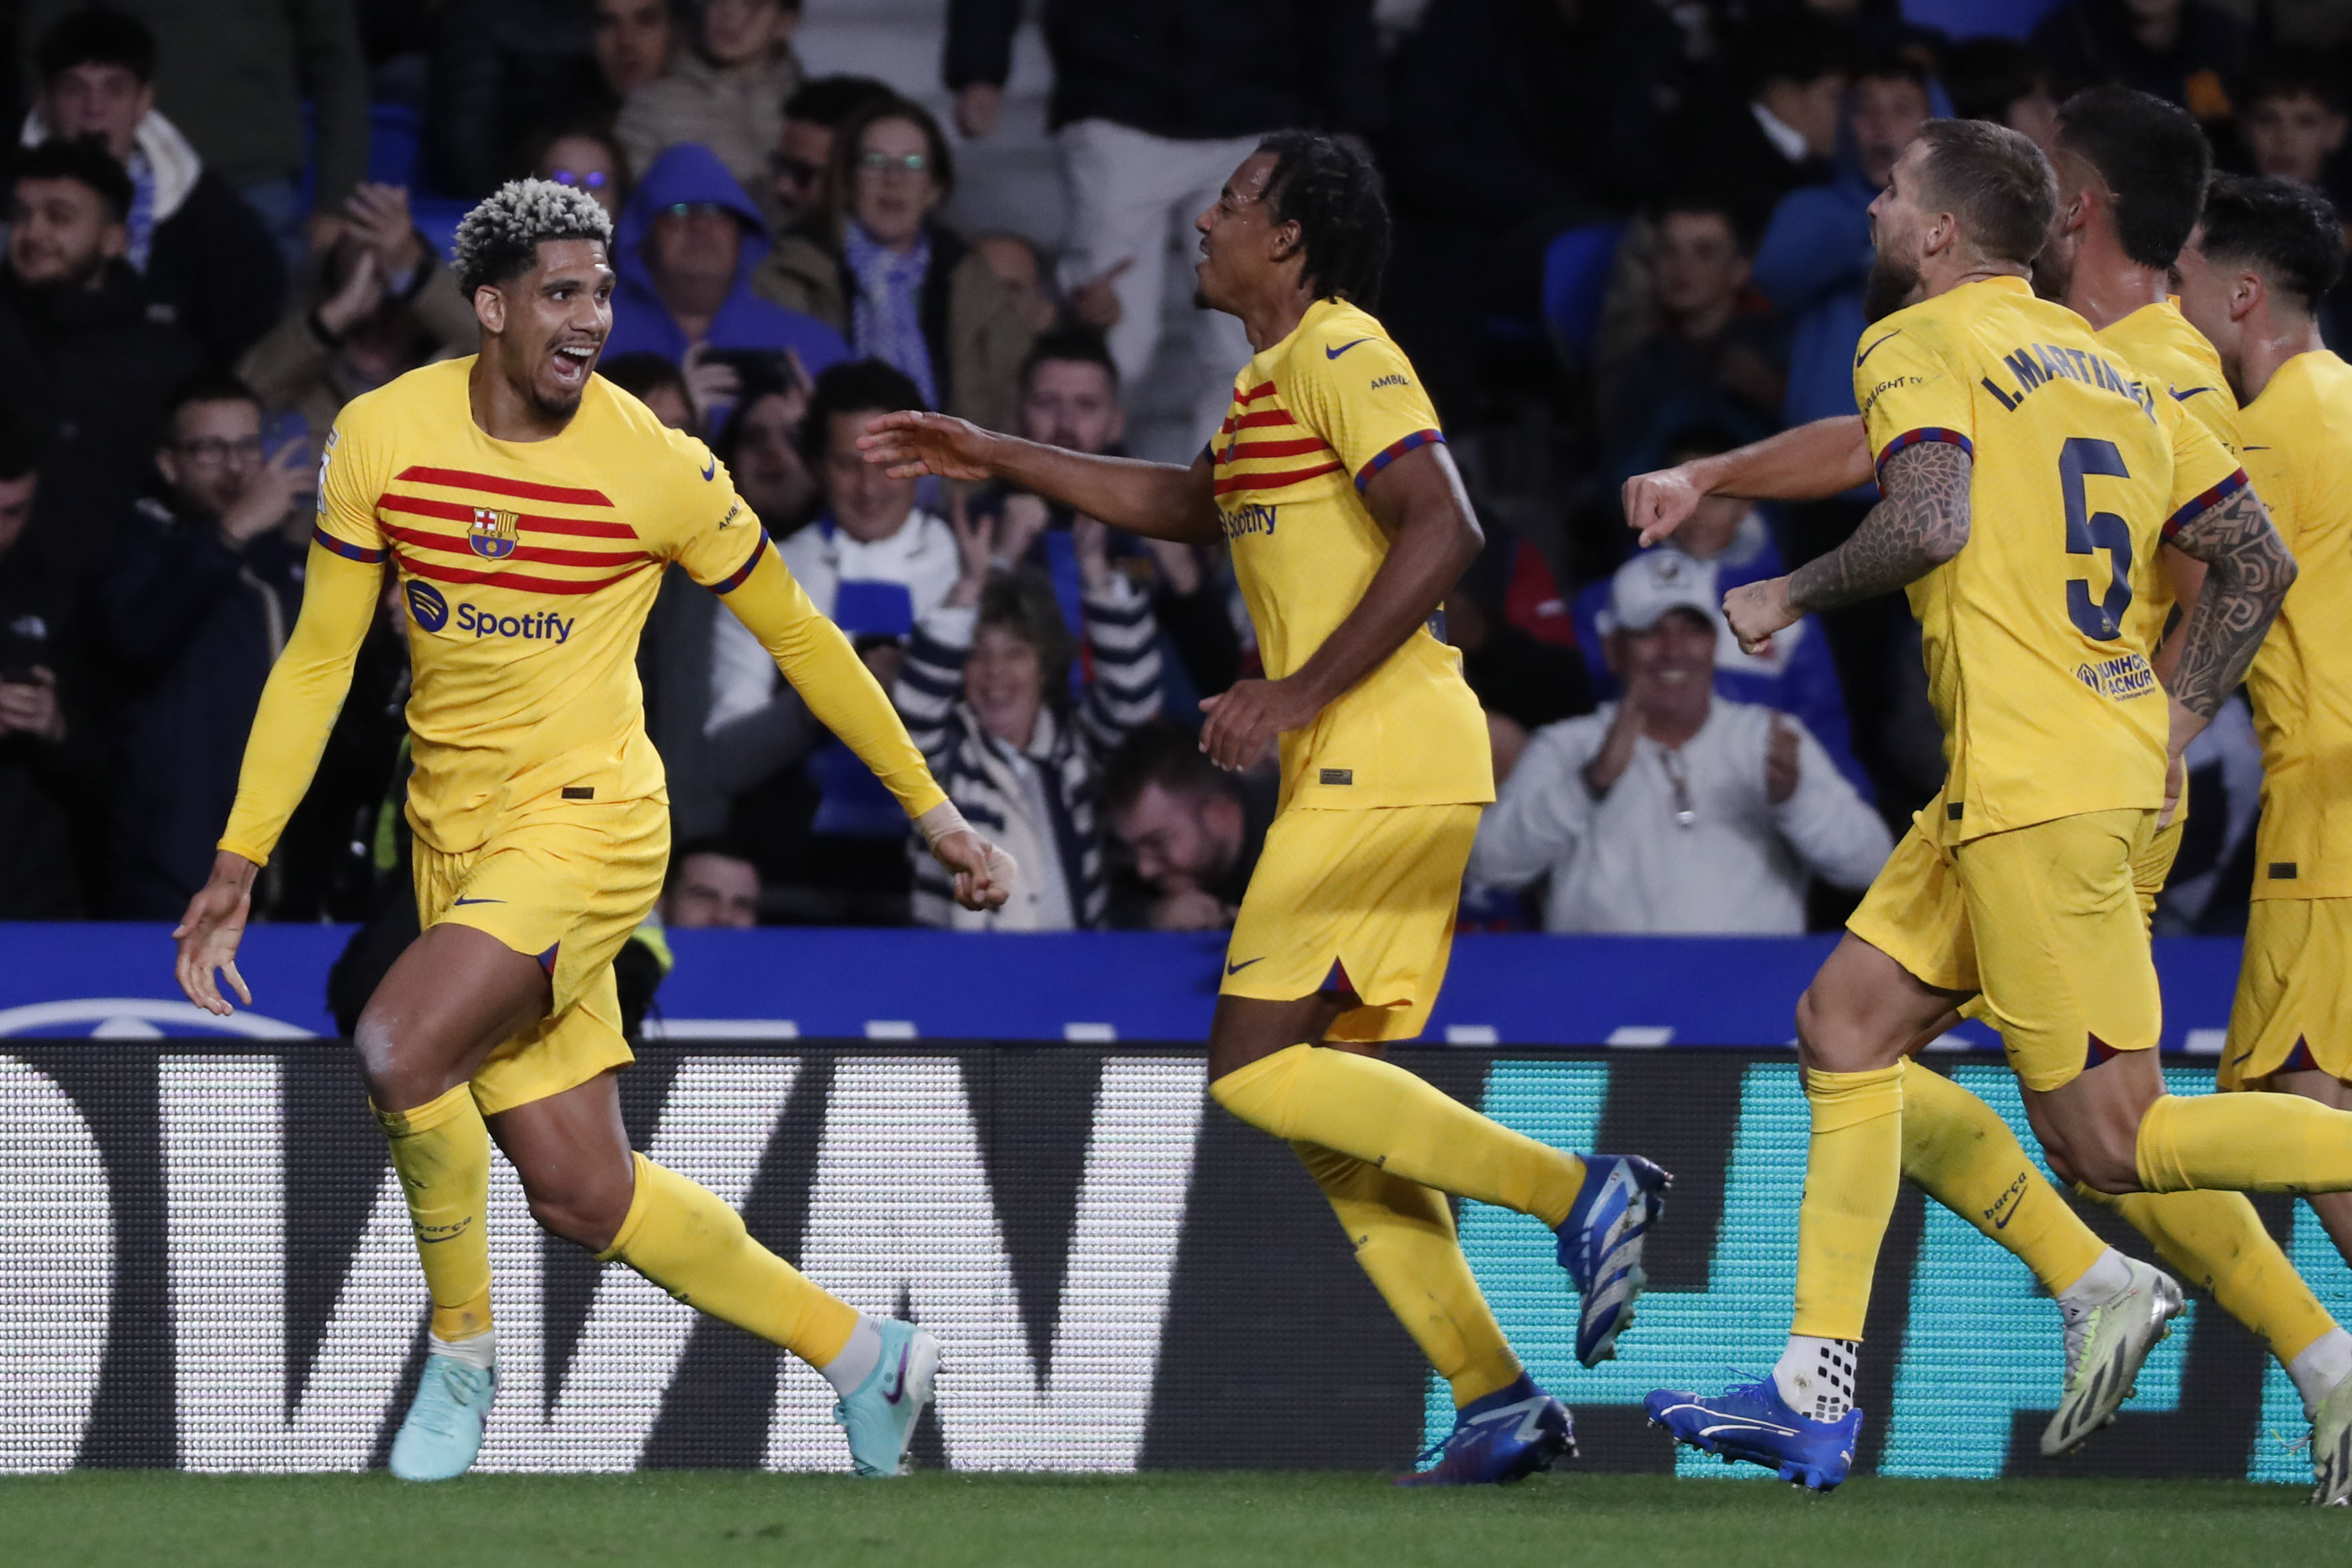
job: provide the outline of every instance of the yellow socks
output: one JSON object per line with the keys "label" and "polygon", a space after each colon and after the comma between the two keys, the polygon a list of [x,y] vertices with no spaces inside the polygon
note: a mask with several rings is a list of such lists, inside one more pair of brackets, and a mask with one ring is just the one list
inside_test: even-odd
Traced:
{"label": "yellow socks", "polygon": [[432,1303],[430,1333],[446,1343],[473,1338],[491,1330],[490,1269],[486,1227],[489,1149],[488,1128],[467,1084],[460,1084],[430,1103],[404,1113],[376,1111],[405,1194]]}
{"label": "yellow socks", "polygon": [[2289,1364],[2336,1325],[2289,1261],[2242,1193],[2216,1191],[2108,1195],[2078,1184],[2075,1191],[2087,1199],[2114,1210],[2154,1243],[2164,1260],[2186,1281],[2210,1291],[2218,1303],[2262,1337],[2281,1362]]}
{"label": "yellow socks", "polygon": [[821,1369],[841,1355],[859,1321],[856,1310],[825,1291],[751,1238],[739,1213],[707,1189],[638,1155],[633,1155],[637,1176],[632,1204],[612,1245],[598,1260],[623,1261],[685,1303],[767,1339]]}
{"label": "yellow socks", "polygon": [[1862,1339],[1877,1255],[1903,1178],[1904,1062],[1858,1072],[1807,1071],[1807,1092],[1811,1113],[1811,1131],[1801,1224],[1792,1337],[1854,1343]]}
{"label": "yellow socks", "polygon": [[2197,1188],[2294,1193],[2352,1190],[2352,1115],[2292,1094],[2220,1093],[2187,1098],[2167,1095],[2157,1099],[2145,1113],[2137,1138],[2136,1163],[2140,1186],[2148,1193],[2168,1193]]}
{"label": "yellow socks", "polygon": [[1903,1075],[1903,1175],[2020,1259],[2054,1296],[2078,1281],[2106,1248],[2041,1175],[2009,1126],[1983,1100],[1939,1073],[1915,1067]]}
{"label": "yellow socks", "polygon": [[1510,1385],[1522,1374],[1522,1365],[1504,1338],[1458,1245],[1450,1205],[1444,1195],[1363,1161],[1310,1143],[1294,1142],[1291,1146],[1322,1188],[1355,1249],[1357,1260],[1438,1373],[1448,1380],[1457,1407]]}
{"label": "yellow socks", "polygon": [[1210,1093],[1238,1118],[1286,1141],[1311,1143],[1378,1166],[1406,1181],[1532,1215],[1554,1228],[1564,1222],[1583,1182],[1583,1162],[1505,1127],[1445,1095],[1412,1073],[1371,1057],[1302,1044],[1285,1049],[1213,1081]]}

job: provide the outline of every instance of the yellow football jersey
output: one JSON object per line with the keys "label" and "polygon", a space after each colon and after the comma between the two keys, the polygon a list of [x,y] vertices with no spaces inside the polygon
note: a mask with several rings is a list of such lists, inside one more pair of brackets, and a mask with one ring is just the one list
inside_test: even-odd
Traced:
{"label": "yellow football jersey", "polygon": [[2264,765],[2253,898],[2329,898],[2352,896],[2352,368],[2333,352],[2314,350],[2282,364],[2242,416],[2247,466],[2277,528],[2298,563],[2299,574],[2255,657],[2249,678]]}
{"label": "yellow football jersey", "polygon": [[[1267,675],[1279,679],[1300,667],[1360,601],[1390,546],[1361,495],[1387,464],[1420,445],[1444,441],[1433,409],[1408,361],[1374,318],[1349,303],[1325,299],[1311,306],[1291,334],[1254,357],[1237,377],[1229,413],[1210,446],[1216,500]],[[1282,736],[1283,807],[1351,808],[1487,802],[1494,799],[1490,741],[1482,710],[1463,677],[1461,654],[1423,627],[1352,688],[1327,706],[1311,727]]]}
{"label": "yellow football jersey", "polygon": [[700,442],[665,428],[639,401],[592,377],[576,414],[558,436],[530,444],[494,440],[472,419],[468,357],[421,368],[346,405],[326,444],[302,620],[264,695],[223,847],[263,862],[305,789],[376,599],[381,563],[396,567],[414,679],[406,714],[414,742],[407,815],[422,841],[447,855],[477,848],[516,813],[539,803],[631,801],[664,792],[665,770],[646,734],[635,661],[639,633],[670,560],[720,594],[759,583],[759,630],[779,657],[802,659],[825,691],[810,693],[913,811],[942,799],[885,698],[790,577],[726,472]]}
{"label": "yellow football jersey", "polygon": [[1915,442],[1950,442],[1973,454],[1969,540],[1957,557],[1909,586],[1909,601],[1920,622],[1932,700],[1945,731],[1948,770],[1937,831],[1947,844],[2082,812],[2161,805],[2168,709],[2149,663],[2153,641],[2129,612],[2148,590],[2161,533],[2245,483],[2234,461],[2210,432],[2101,348],[2079,316],[2034,297],[2023,279],[2001,277],[1965,285],[1890,316],[1862,335],[1853,371],[1855,393],[1878,464]]}
{"label": "yellow football jersey", "polygon": [[[2144,379],[2152,392],[2159,389],[2213,433],[2234,460],[2240,455],[2239,409],[2218,354],[2210,342],[2181,315],[2175,298],[2145,306],[2094,334],[2098,342],[2119,356],[2127,367]],[[2150,573],[2145,592],[2137,595],[2126,620],[2129,635],[2152,646],[2160,644],[2177,602],[2170,574],[2160,567]]]}

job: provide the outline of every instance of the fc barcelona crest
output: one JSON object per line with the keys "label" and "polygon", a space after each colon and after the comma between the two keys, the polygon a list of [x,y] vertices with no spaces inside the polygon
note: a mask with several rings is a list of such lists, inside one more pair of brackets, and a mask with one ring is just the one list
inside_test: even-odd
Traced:
{"label": "fc barcelona crest", "polygon": [[473,520],[469,529],[468,541],[474,553],[485,559],[499,559],[510,556],[518,547],[519,513],[478,507],[473,509]]}

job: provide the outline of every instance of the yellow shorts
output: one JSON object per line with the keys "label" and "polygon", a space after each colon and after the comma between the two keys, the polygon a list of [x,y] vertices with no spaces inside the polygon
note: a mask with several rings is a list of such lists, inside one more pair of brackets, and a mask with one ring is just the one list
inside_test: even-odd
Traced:
{"label": "yellow shorts", "polygon": [[2135,874],[2156,833],[2154,810],[2123,810],[2084,814],[1983,837],[1955,847],[1939,846],[1916,825],[1901,841],[1847,926],[1930,987],[1984,994],[1982,1013],[2000,1030],[2012,1070],[2033,1091],[2053,1091],[2116,1051],[2153,1049],[2160,1035],[2160,998]]}
{"label": "yellow shorts", "polygon": [[[2153,914],[2180,848],[2187,814],[2187,797],[2185,784],[2183,797],[2171,822],[2158,830],[2140,852],[2135,855],[2132,867],[2135,890],[2143,920],[2152,927]],[[1958,1010],[1962,1019],[1985,1019],[1990,1014],[1981,993],[1969,999]]]}
{"label": "yellow shorts", "polygon": [[2252,902],[2241,969],[2218,1083],[2222,1090],[2261,1089],[2273,1073],[2292,1071],[2316,1071],[2352,1081],[2352,998],[2344,984],[2345,958],[2352,953],[2352,898],[2314,899],[2257,899]]}
{"label": "yellow shorts", "polygon": [[1262,999],[1293,1000],[1328,989],[1351,991],[1364,1005],[1340,1016],[1328,1038],[1366,1041],[1409,1039],[1423,1030],[1444,977],[1466,864],[1483,807],[1462,804],[1344,810],[1292,809],[1276,815],[1232,931],[1222,994]]}
{"label": "yellow shorts", "polygon": [[634,1060],[622,1030],[612,959],[650,911],[659,893],[668,857],[669,815],[666,799],[553,805],[509,823],[478,848],[449,855],[416,841],[413,854],[421,928],[454,923],[474,927],[540,962],[551,976],[551,1005],[548,1018],[494,1049],[471,1083],[482,1113],[491,1114],[561,1092]]}

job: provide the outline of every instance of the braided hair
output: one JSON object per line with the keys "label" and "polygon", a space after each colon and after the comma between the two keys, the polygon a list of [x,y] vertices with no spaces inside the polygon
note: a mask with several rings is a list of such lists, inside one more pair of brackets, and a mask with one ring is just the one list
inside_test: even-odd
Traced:
{"label": "braided hair", "polygon": [[1285,131],[1265,137],[1257,149],[1276,158],[1264,197],[1275,224],[1297,222],[1300,228],[1304,278],[1316,298],[1341,298],[1368,309],[1378,303],[1390,247],[1390,219],[1381,176],[1369,159],[1335,137],[1307,131]]}

